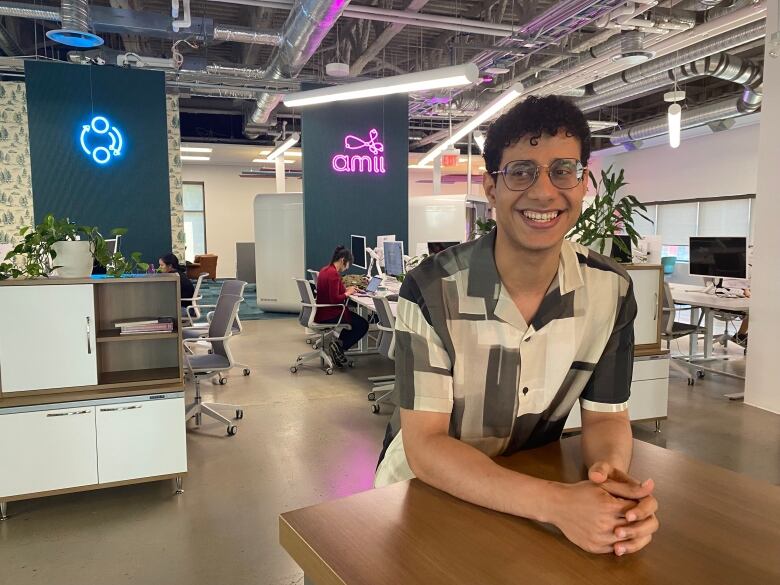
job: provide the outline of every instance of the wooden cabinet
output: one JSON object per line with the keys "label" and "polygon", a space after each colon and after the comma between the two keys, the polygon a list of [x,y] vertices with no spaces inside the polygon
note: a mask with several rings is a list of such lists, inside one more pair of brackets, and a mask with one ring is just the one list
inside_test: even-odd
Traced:
{"label": "wooden cabinet", "polygon": [[[634,362],[632,375],[631,394],[628,405],[629,417],[631,421],[661,420],[667,418],[669,358],[667,354],[660,354],[651,356],[637,357]],[[566,421],[563,431],[571,431],[581,428],[581,417],[579,404],[575,404]]]}
{"label": "wooden cabinet", "polygon": [[98,475],[100,483],[106,483],[185,472],[187,468],[184,410],[184,398],[161,399],[150,396],[131,401],[99,405],[96,412]]}
{"label": "wooden cabinet", "polygon": [[626,267],[633,282],[633,290],[637,305],[637,314],[634,324],[635,346],[639,349],[661,349],[661,330],[660,326],[662,311],[662,288],[663,282],[661,266],[653,265],[630,265]]}
{"label": "wooden cabinet", "polygon": [[0,414],[0,499],[10,496],[50,491],[97,484],[97,455],[95,447],[96,438],[94,406],[76,406],[16,412]]}
{"label": "wooden cabinet", "polygon": [[88,386],[97,384],[97,363],[95,313],[93,286],[89,284],[76,284],[69,286],[46,285],[30,286],[0,286],[0,387],[3,394],[26,392],[48,389]]}

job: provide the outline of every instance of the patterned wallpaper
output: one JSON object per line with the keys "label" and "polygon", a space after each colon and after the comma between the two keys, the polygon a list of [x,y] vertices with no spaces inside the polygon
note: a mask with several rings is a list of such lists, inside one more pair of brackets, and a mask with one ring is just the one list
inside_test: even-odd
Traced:
{"label": "patterned wallpaper", "polygon": [[[33,223],[33,203],[25,84],[18,82],[1,82],[0,87],[0,245],[15,243],[20,227]],[[168,142],[171,222],[173,251],[180,259],[184,258],[185,243],[183,225],[182,196],[182,174],[180,154],[180,129],[178,96],[166,96],[168,123]]]}
{"label": "patterned wallpaper", "polygon": [[183,219],[182,182],[182,164],[180,156],[180,128],[179,105],[178,96],[166,96],[168,123],[168,140],[169,174],[171,209],[172,251],[182,262],[185,256],[185,239]]}
{"label": "patterned wallpaper", "polygon": [[2,82],[0,86],[0,245],[16,243],[18,231],[21,227],[32,223],[33,212],[32,187],[30,164],[29,139],[27,120],[26,91],[24,83],[16,82]]}

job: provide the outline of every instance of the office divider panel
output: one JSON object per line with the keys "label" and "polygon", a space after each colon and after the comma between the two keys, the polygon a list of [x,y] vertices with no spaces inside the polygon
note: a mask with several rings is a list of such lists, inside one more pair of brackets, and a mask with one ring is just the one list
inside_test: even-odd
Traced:
{"label": "office divider panel", "polygon": [[98,225],[106,238],[111,227],[126,227],[129,233],[122,241],[122,252],[142,251],[145,259],[153,261],[171,250],[171,223],[166,111],[164,73],[103,66],[89,66],[26,60],[25,65],[35,221],[40,222],[46,213],[69,218],[81,224]]}
{"label": "office divider panel", "polygon": [[408,234],[408,99],[405,94],[378,98],[313,106],[302,109],[303,176],[306,252],[306,268],[318,269],[327,264],[335,247],[340,244],[348,247],[351,233],[366,236],[367,246],[374,248],[378,235],[395,234],[397,240],[406,242]]}

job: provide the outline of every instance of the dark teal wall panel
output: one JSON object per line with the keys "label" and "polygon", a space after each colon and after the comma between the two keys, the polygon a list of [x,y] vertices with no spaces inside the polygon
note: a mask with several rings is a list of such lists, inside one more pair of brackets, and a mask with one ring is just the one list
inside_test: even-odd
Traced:
{"label": "dark teal wall panel", "polygon": [[[159,72],[132,70],[114,67],[25,61],[34,211],[36,222],[48,213],[70,218],[78,223],[99,226],[106,236],[112,227],[126,227],[129,233],[122,243],[122,252],[141,251],[146,260],[156,261],[159,256],[171,250],[171,233],[167,123],[164,74]],[[83,125],[89,124],[95,115],[105,116],[121,133],[123,143],[119,156],[100,166],[81,149],[80,140]],[[88,149],[111,145],[109,134],[99,135],[90,130],[84,137]],[[98,158],[103,159],[106,151],[100,151]]]}
{"label": "dark teal wall panel", "polygon": [[[408,241],[408,100],[406,94],[376,99],[337,103],[305,108],[302,114],[303,174],[304,206],[307,268],[318,269],[329,262],[333,250],[339,243],[349,247],[351,234],[367,236],[367,245],[375,247],[377,235],[395,234],[398,240]],[[383,163],[385,172],[366,172],[369,164]],[[335,166],[341,170],[354,161],[355,172],[339,172],[333,168],[336,155]],[[369,142],[371,129],[378,130],[373,147],[362,143]],[[382,153],[375,152],[377,140],[384,148]],[[345,144],[347,134],[355,137],[349,141],[350,150]]]}

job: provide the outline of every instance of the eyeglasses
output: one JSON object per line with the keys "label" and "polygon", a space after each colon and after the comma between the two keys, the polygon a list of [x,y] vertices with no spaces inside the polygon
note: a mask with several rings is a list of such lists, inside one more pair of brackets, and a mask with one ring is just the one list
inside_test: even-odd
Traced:
{"label": "eyeglasses", "polygon": [[515,191],[523,191],[529,189],[537,181],[541,169],[545,169],[552,184],[559,189],[571,189],[577,186],[582,180],[585,168],[579,160],[571,158],[553,160],[549,165],[539,165],[531,160],[520,160],[508,162],[501,170],[489,173],[495,175],[501,174],[508,189]]}

